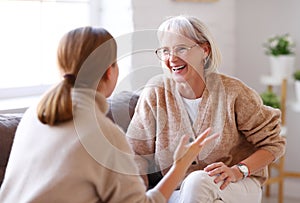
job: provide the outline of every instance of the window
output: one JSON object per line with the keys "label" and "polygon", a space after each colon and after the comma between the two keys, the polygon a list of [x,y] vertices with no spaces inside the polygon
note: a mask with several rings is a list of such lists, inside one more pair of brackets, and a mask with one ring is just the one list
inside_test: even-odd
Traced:
{"label": "window", "polygon": [[[88,25],[105,27],[118,41],[119,36],[133,31],[132,10],[131,0],[25,0],[0,0],[0,24],[1,28],[0,47],[0,112],[22,112],[44,92],[51,86],[60,80],[56,60],[56,52],[59,41],[64,34],[74,28]],[[120,74],[119,79],[124,77],[128,74],[131,64],[131,56],[119,60]],[[126,48],[131,47],[131,43],[129,39]],[[117,46],[120,48],[125,45]],[[121,18],[119,16],[126,16]]]}
{"label": "window", "polygon": [[1,28],[0,49],[1,60],[0,65],[0,99],[4,97],[24,96],[26,93],[31,94],[41,93],[52,84],[58,81],[58,69],[56,63],[56,52],[59,40],[66,32],[76,27],[85,26],[90,24],[90,4],[89,0],[18,0],[0,0],[0,24]]}

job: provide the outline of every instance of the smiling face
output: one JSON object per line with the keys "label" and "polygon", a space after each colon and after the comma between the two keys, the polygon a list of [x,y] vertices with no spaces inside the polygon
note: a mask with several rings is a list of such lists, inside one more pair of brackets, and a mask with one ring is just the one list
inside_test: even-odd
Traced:
{"label": "smiling face", "polygon": [[161,46],[165,53],[169,53],[169,57],[165,58],[167,59],[162,61],[170,71],[174,80],[178,83],[187,82],[191,85],[196,84],[199,79],[202,80],[204,73],[204,60],[208,55],[209,51],[209,47],[204,44],[200,44],[181,35],[176,34],[171,32],[167,32],[162,35],[161,42]]}

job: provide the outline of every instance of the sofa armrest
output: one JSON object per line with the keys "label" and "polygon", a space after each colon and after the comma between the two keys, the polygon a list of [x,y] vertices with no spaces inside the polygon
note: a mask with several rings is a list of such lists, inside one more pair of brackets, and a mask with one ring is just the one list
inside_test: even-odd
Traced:
{"label": "sofa armrest", "polygon": [[21,119],[22,115],[23,114],[0,114],[0,155],[1,153],[0,160],[0,186],[1,186],[4,176],[5,171],[9,157],[13,141],[15,134],[16,129]]}

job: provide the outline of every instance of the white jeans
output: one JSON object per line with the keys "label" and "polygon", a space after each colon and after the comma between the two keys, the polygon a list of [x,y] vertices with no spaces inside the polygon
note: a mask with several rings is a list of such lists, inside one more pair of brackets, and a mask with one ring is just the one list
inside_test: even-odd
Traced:
{"label": "white jeans", "polygon": [[217,184],[213,181],[215,177],[210,177],[205,171],[200,170],[191,173],[187,176],[183,182],[179,191],[175,191],[172,195],[168,203],[219,203],[260,203],[262,196],[262,191],[261,186],[258,181],[254,178],[247,178],[243,180],[239,181],[235,183],[230,183],[224,190],[220,190],[221,183]]}

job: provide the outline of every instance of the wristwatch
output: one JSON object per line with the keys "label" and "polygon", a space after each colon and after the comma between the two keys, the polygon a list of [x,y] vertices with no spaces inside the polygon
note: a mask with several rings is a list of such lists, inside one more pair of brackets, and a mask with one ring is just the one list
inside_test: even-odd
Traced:
{"label": "wristwatch", "polygon": [[240,163],[236,165],[240,171],[243,175],[243,179],[244,179],[249,176],[249,169],[245,164],[241,163]]}

